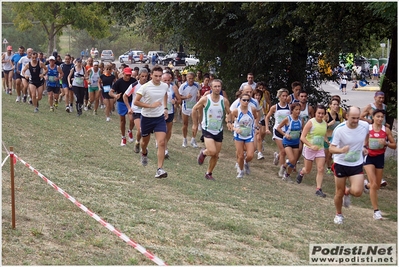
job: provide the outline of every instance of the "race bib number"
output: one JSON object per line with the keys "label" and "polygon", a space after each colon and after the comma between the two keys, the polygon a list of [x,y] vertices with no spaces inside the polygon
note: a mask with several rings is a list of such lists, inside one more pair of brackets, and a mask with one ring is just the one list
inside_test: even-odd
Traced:
{"label": "race bib number", "polygon": [[48,81],[51,82],[55,82],[55,76],[48,76]]}
{"label": "race bib number", "polygon": [[186,101],[186,108],[188,109],[192,109],[196,103],[195,101]]}
{"label": "race bib number", "polygon": [[346,154],[345,155],[344,160],[348,162],[356,162],[360,159],[361,151],[350,151]]}
{"label": "race bib number", "polygon": [[241,136],[246,137],[250,136],[252,131],[253,130],[249,127],[244,126],[240,126],[241,133],[240,134]]}
{"label": "race bib number", "polygon": [[317,146],[320,147],[324,146],[324,137],[320,136],[314,136],[312,142],[312,144]]}
{"label": "race bib number", "polygon": [[103,88],[104,92],[107,93],[110,91],[111,87],[110,85],[104,85]]}
{"label": "race bib number", "polygon": [[220,121],[216,119],[209,119],[208,129],[211,130],[215,131],[219,131],[221,127],[221,121]]}
{"label": "race bib number", "polygon": [[83,77],[75,77],[75,84],[79,86],[83,86]]}
{"label": "race bib number", "polygon": [[299,139],[300,135],[300,131],[291,131],[290,133],[291,139]]}
{"label": "race bib number", "polygon": [[168,110],[171,111],[173,107],[172,103],[168,102],[167,105]]}
{"label": "race bib number", "polygon": [[373,150],[382,149],[384,148],[384,144],[382,144],[381,145],[380,140],[383,140],[379,138],[370,138],[369,141],[369,148]]}

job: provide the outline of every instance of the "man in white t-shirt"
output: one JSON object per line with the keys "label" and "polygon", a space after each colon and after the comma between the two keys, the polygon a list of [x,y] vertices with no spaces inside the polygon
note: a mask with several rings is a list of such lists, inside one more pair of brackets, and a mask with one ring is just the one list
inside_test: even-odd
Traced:
{"label": "man in white t-shirt", "polygon": [[167,172],[163,168],[163,164],[165,156],[166,120],[168,116],[167,99],[168,84],[161,82],[163,71],[162,67],[156,66],[151,70],[152,80],[146,83],[139,88],[134,99],[133,104],[138,107],[142,107],[141,114],[141,147],[142,151],[141,160],[142,165],[145,166],[148,164],[147,152],[148,153],[147,147],[150,140],[151,133],[154,133],[158,147],[157,155],[158,161],[158,168],[156,172],[155,178],[167,178]]}
{"label": "man in white t-shirt", "polygon": [[256,82],[254,82],[254,77],[253,73],[248,73],[247,76],[247,82],[242,83],[239,89],[241,91],[242,91],[245,85],[250,85],[253,91],[254,90],[256,89]]}
{"label": "man in white t-shirt", "polygon": [[[188,119],[191,115],[193,106],[197,103],[197,98],[199,90],[201,89],[199,83],[195,82],[195,74],[192,72],[188,72],[186,76],[187,81],[180,86],[178,91],[180,95],[182,102],[181,107],[182,105],[182,116],[183,124],[182,128],[183,138],[183,142],[182,146],[185,147],[187,146]],[[191,147],[198,148],[195,138],[196,138],[196,132],[192,131]]]}
{"label": "man in white t-shirt", "polygon": [[[341,123],[335,128],[329,150],[333,155],[334,164],[333,164],[332,168],[335,178],[336,190],[334,200],[336,211],[336,215],[334,219],[334,223],[339,224],[343,224],[342,205],[347,208],[350,204],[350,194],[356,197],[360,197],[363,191],[364,184],[363,165],[363,158],[367,151],[364,146],[366,138],[368,137],[369,131],[369,127],[368,123],[364,121],[360,121],[360,109],[356,107],[349,107],[347,115],[347,121]],[[346,180],[349,179],[350,187],[346,187]]]}
{"label": "man in white t-shirt", "polygon": [[372,72],[373,72],[372,79],[373,80],[378,78],[378,67],[376,63],[373,67]]}

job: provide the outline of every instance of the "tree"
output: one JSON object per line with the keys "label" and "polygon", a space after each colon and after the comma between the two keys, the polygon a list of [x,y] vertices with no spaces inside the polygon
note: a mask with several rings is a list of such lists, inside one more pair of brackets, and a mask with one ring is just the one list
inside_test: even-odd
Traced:
{"label": "tree", "polygon": [[33,27],[33,21],[38,21],[42,27],[47,37],[48,43],[48,54],[51,54],[56,46],[56,36],[62,34],[63,29],[69,25],[73,30],[80,29],[86,29],[90,36],[98,38],[103,38],[109,34],[109,25],[106,14],[100,16],[103,6],[99,3],[71,2],[29,2],[29,5],[25,2],[17,2],[12,4],[12,7],[16,14],[14,22],[22,32]]}

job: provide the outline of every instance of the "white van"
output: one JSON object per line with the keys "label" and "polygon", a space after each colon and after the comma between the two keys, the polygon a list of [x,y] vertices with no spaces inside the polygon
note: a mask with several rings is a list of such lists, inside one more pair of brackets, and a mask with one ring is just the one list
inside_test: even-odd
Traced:
{"label": "white van", "polygon": [[163,51],[149,51],[147,55],[148,59],[148,62],[151,63],[152,61],[152,56],[155,55],[156,57],[156,64],[161,64],[164,57],[165,57],[166,53]]}

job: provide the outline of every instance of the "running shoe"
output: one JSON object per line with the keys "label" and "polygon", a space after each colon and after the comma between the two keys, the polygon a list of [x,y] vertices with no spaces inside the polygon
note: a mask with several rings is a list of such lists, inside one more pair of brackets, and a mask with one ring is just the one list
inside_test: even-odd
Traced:
{"label": "running shoe", "polygon": [[292,183],[293,182],[289,174],[285,172],[282,178],[282,180],[287,182]]}
{"label": "running shoe", "polygon": [[121,140],[121,146],[126,146],[126,139],[124,136]]}
{"label": "running shoe", "polygon": [[104,106],[106,105],[102,104],[100,105],[100,109],[104,109],[106,107]]}
{"label": "running shoe", "polygon": [[369,192],[369,188],[368,188],[365,186],[369,183],[368,182],[365,178],[364,180],[364,187],[363,192],[366,194],[370,193]]}
{"label": "running shoe", "polygon": [[23,102],[26,103],[27,99],[27,95],[24,95],[23,98]]}
{"label": "running shoe", "polygon": [[91,104],[89,101],[87,104],[87,109],[90,110],[92,109]]}
{"label": "running shoe", "polygon": [[158,168],[157,172],[156,173],[155,178],[166,178],[167,176],[167,172],[161,168]]}
{"label": "running shoe", "polygon": [[381,212],[378,210],[374,212],[373,217],[375,220],[382,220],[383,218]]}
{"label": "running shoe", "polygon": [[212,173],[206,173],[205,176],[206,179],[209,180],[215,181],[215,180],[212,175]]}
{"label": "running shoe", "polygon": [[182,147],[187,147],[187,139],[185,138],[183,138],[183,142]]}
{"label": "running shoe", "polygon": [[93,110],[93,115],[97,115],[97,110]]}
{"label": "running shoe", "polygon": [[54,102],[54,107],[57,108],[58,108],[58,102],[57,98]]}
{"label": "running shoe", "polygon": [[134,151],[135,153],[139,153],[140,151],[140,143],[136,141],[135,144]]}
{"label": "running shoe", "polygon": [[70,113],[70,109],[69,106],[66,106],[66,110],[65,108],[66,112]]}
{"label": "running shoe", "polygon": [[386,180],[382,179],[381,181],[381,185],[379,186],[383,187],[387,186],[387,184]]}
{"label": "running shoe", "polygon": [[109,122],[110,121],[110,117],[107,117],[106,120],[106,122]]}
{"label": "running shoe", "polygon": [[258,152],[257,160],[258,159],[259,160],[264,159],[264,156],[262,152]]}
{"label": "running shoe", "polygon": [[334,219],[334,223],[337,224],[343,224],[344,216],[343,218],[342,214],[337,214]]}
{"label": "running shoe", "polygon": [[169,159],[169,155],[168,150],[165,150],[165,159]]}
{"label": "running shoe", "polygon": [[17,96],[16,101],[16,102],[20,102],[21,101],[21,97],[19,96]]}
{"label": "running shoe", "polygon": [[84,111],[88,111],[88,107],[86,106],[84,106]]}
{"label": "running shoe", "polygon": [[52,112],[54,112],[54,107],[52,105],[50,108],[51,113]]}
{"label": "running shoe", "polygon": [[34,114],[35,113],[39,112],[39,110],[37,106],[34,110]]}
{"label": "running shoe", "polygon": [[333,173],[331,169],[332,168],[328,168],[327,167],[326,174],[330,175],[334,174]]}
{"label": "running shoe", "polygon": [[279,154],[276,152],[274,152],[274,157],[273,164],[277,166],[279,161]]}
{"label": "running shoe", "polygon": [[128,137],[129,139],[128,140],[130,143],[134,141],[133,134],[131,130],[128,130]]}
{"label": "running shoe", "polygon": [[243,178],[244,177],[244,173],[245,171],[244,170],[240,170],[238,173],[237,178]]}
{"label": "running shoe", "polygon": [[278,175],[279,177],[283,177],[285,169],[284,165],[281,165],[279,170]]}
{"label": "running shoe", "polygon": [[195,148],[198,148],[198,146],[195,139],[193,137],[191,141],[191,146]]}
{"label": "running shoe", "polygon": [[244,167],[245,173],[246,175],[250,175],[250,170],[249,163],[244,163]]}
{"label": "running shoe", "polygon": [[351,202],[350,195],[348,194],[349,195],[344,195],[343,198],[343,206],[347,208],[350,206]]}
{"label": "running shoe", "polygon": [[204,162],[206,155],[203,154],[203,151],[206,149],[201,149],[201,150],[197,158],[197,161],[199,165],[202,165]]}
{"label": "running shoe", "polygon": [[148,159],[147,155],[142,154],[141,157],[141,162],[143,166],[146,166],[148,163]]}
{"label": "running shoe", "polygon": [[319,189],[315,192],[316,196],[318,196],[324,198],[326,197],[326,194],[321,190],[323,189]]}
{"label": "running shoe", "polygon": [[296,178],[296,181],[299,185],[302,181],[303,177],[303,174],[302,176],[299,172]]}

